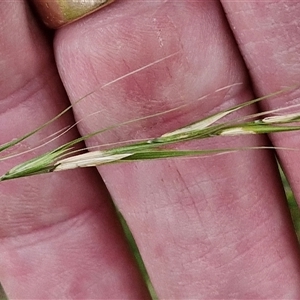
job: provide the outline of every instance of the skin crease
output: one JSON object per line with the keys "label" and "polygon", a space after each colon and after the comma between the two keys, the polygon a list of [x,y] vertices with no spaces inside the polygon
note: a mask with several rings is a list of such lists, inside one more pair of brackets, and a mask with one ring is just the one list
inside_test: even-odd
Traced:
{"label": "skin crease", "polygon": [[[159,299],[300,299],[298,245],[292,227],[272,153],[264,151],[246,151],[232,154],[195,159],[184,159],[115,165],[99,168],[103,181],[95,170],[91,169],[39,176],[0,183],[0,235],[0,279],[10,299],[147,299],[148,294],[129,253],[108,195],[106,187],[129,224],[140,250]],[[115,130],[90,140],[88,145],[152,136],[171,130],[207,114],[253,98],[248,75],[252,80],[256,94],[271,93],[298,80],[297,63],[299,36],[291,21],[298,22],[300,9],[294,2],[274,2],[270,11],[263,2],[222,1],[226,15],[219,1],[172,1],[134,2],[127,0],[117,2],[94,14],[55,32],[54,53],[59,74],[71,102],[98,88],[96,92],[74,107],[75,119],[85,118],[78,128],[81,134],[123,121],[189,103],[191,109]],[[0,115],[1,143],[23,134],[48,120],[69,104],[57,73],[50,44],[23,1],[1,3],[0,86],[1,90]],[[190,146],[213,148],[264,144],[268,142],[264,137],[249,136],[241,138],[212,139],[206,142],[193,142]],[[20,150],[31,148],[49,134],[73,122],[70,114],[21,146]],[[289,152],[279,154],[295,188],[299,177],[297,157]],[[297,146],[297,134],[271,136],[276,146]],[[159,60],[168,57],[162,61],[101,89],[99,87],[128,73]],[[197,102],[198,98],[236,81],[242,84]],[[276,98],[275,105],[297,101],[297,92]],[[16,164],[20,159],[1,163],[1,173]],[[76,131],[54,143],[60,143],[76,136]],[[86,117],[94,111],[101,111],[98,116]],[[273,103],[267,102],[261,109],[272,107]],[[254,113],[254,109],[247,109],[242,114]],[[225,17],[233,28],[233,37]],[[266,16],[273,28],[267,26]]]}

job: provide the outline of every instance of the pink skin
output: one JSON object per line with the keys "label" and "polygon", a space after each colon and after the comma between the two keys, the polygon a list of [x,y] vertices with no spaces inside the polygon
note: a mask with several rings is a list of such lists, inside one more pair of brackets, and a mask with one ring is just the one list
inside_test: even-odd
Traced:
{"label": "pink skin", "polygon": [[[107,188],[132,230],[159,298],[164,299],[300,299],[298,246],[287,209],[273,155],[266,151],[245,151],[232,154],[195,159],[183,159],[122,164],[98,168],[102,177],[93,169],[84,169],[4,182],[0,184],[0,279],[9,297],[15,299],[148,299],[148,293],[130,254],[108,195]],[[293,22],[298,22],[300,9],[296,2],[275,2],[270,7],[262,2],[224,1],[223,5],[234,33],[233,37],[221,6],[217,1],[139,1],[123,0],[55,32],[54,45],[55,64],[50,43],[33,18],[26,4],[22,1],[2,2],[0,12],[0,87],[1,91],[0,144],[21,135],[47,121],[63,108],[91,91],[97,90],[74,107],[75,119],[86,118],[78,125],[80,134],[190,102],[189,109],[119,128],[92,139],[86,144],[93,145],[158,135],[209,113],[254,98],[248,79],[250,75],[258,95],[262,95],[298,82],[300,36]],[[249,136],[192,142],[191,146],[204,148],[262,145],[268,143],[264,137]],[[296,184],[300,177],[297,154],[281,152],[280,156],[299,197],[300,190]],[[19,151],[31,148],[48,135],[73,122],[69,114],[20,146]],[[297,134],[281,135],[271,137],[276,146],[299,147]],[[236,82],[244,83],[200,101],[195,100],[222,87]],[[103,85],[164,57],[164,60],[99,89]],[[75,130],[46,148],[50,149],[78,135]],[[296,98],[297,92],[276,99],[276,107]],[[17,158],[1,163],[1,174],[21,160]],[[273,102],[266,102],[261,109],[273,108]],[[253,113],[255,109],[246,109],[243,114]],[[98,115],[86,117],[96,111],[101,111]]]}

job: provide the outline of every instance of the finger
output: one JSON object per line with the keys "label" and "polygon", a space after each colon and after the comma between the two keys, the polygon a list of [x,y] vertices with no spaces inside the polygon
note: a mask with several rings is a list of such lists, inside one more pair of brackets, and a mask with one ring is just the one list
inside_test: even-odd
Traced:
{"label": "finger", "polygon": [[[148,293],[134,264],[126,244],[107,191],[95,170],[82,170],[71,173],[41,176],[0,183],[0,201],[0,280],[4,287],[9,298],[16,299],[57,299],[125,298],[147,299]],[[0,121],[1,134],[0,139],[1,144],[23,135],[36,128],[55,116],[68,105],[68,100],[56,70],[50,43],[43,38],[25,2],[21,1],[2,2],[0,12],[0,38],[1,42],[0,53],[1,60],[0,67],[1,110]],[[14,153],[32,149],[52,134],[74,122],[72,116],[68,114],[9,152]],[[1,174],[10,167],[20,161],[52,149],[77,136],[76,132],[72,131],[42,148],[10,160],[1,161]]]}
{"label": "finger", "polygon": [[[297,243],[291,225],[274,160],[266,151],[240,152],[230,155],[191,159],[123,164],[99,169],[117,205],[127,220],[138,244],[158,296],[163,299],[201,298],[251,298],[298,297],[299,267],[297,253]],[[94,138],[89,141],[89,145],[155,136],[196,120],[209,113],[244,101],[252,97],[247,81],[246,72],[219,5],[216,1],[199,2],[189,1],[180,2],[162,1],[140,3],[127,0],[118,2],[101,15],[96,14],[60,31],[55,41],[56,56],[60,73],[72,101],[91,91],[96,91],[74,108],[77,119],[86,118],[80,129],[83,134],[130,119],[150,114],[190,102],[190,109],[133,124]],[[243,144],[260,146],[265,140],[255,137],[202,141],[191,145],[199,147],[230,147]],[[198,102],[198,98],[219,88],[237,82],[247,82],[241,86],[229,89]],[[254,112],[249,108],[245,114]],[[94,116],[86,117],[98,111]]]}
{"label": "finger", "polygon": [[[223,1],[223,3],[242,52],[252,77],[253,82],[259,95],[266,95],[284,88],[295,85],[299,86],[300,80],[300,62],[299,57],[300,49],[299,20],[300,8],[297,2],[293,1],[283,2],[275,2],[269,5],[265,3],[251,2],[252,3],[240,2]],[[288,176],[293,189],[298,199],[300,195],[300,187],[298,183],[300,179],[298,153],[298,151],[278,151],[280,160]],[[264,110],[277,109],[275,108],[294,106],[294,108],[283,112],[286,113],[299,111],[299,102],[300,90],[298,88],[275,99],[270,99],[261,104]],[[275,146],[295,149],[299,149],[299,136],[297,132],[292,133],[276,134],[271,136],[272,141]]]}

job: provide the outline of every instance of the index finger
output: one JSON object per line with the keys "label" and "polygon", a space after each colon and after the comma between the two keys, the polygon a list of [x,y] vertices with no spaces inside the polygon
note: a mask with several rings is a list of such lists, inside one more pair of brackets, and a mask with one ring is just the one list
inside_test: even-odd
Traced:
{"label": "index finger", "polygon": [[[95,170],[87,169],[68,173],[32,177],[8,182],[1,182],[0,187],[0,279],[9,298],[16,299],[53,299],[125,298],[148,299],[148,292],[135,264],[126,242],[108,193],[101,179]],[[0,114],[0,144],[21,136],[36,128],[56,115],[70,104],[57,72],[52,51],[51,40],[47,40],[37,25],[25,1],[1,2],[0,15],[0,89],[1,93]],[[72,115],[67,114],[48,127],[20,144],[13,151],[20,152],[29,150],[40,144],[52,134],[74,123]],[[10,160],[2,160],[0,166],[2,173],[18,162],[54,148],[71,139],[78,137],[78,132],[73,130],[41,148]]]}

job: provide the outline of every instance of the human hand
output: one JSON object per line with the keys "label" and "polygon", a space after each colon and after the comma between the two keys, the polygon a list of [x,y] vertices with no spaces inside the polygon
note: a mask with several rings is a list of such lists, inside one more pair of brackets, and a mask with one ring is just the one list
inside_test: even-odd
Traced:
{"label": "human hand", "polygon": [[[114,165],[99,168],[102,180],[95,169],[85,169],[20,179],[1,183],[0,252],[0,280],[11,299],[148,299],[149,295],[130,253],[110,199],[109,192],[133,233],[158,296],[163,299],[262,298],[299,298],[299,269],[298,246],[286,205],[273,154],[265,151],[243,151],[232,154],[194,159],[165,160]],[[296,3],[222,2],[227,15],[218,1],[119,1],[107,8],[56,31],[53,44],[55,62],[53,55],[51,40],[42,30],[23,1],[1,3],[1,52],[0,87],[1,91],[0,144],[19,137],[49,120],[65,107],[92,91],[96,91],[74,107],[75,118],[81,120],[77,127],[82,135],[127,120],[147,115],[191,102],[191,110],[133,124],[95,137],[88,142],[89,146],[157,135],[172,130],[208,114],[255,97],[248,79],[250,75],[257,94],[264,95],[299,82],[299,7]],[[199,147],[231,147],[239,144],[260,145],[267,141],[262,136],[192,142]],[[280,151],[280,157],[296,193],[300,194],[297,153]],[[69,114],[21,145],[19,151],[30,149],[45,137],[74,122]],[[274,146],[299,147],[297,134],[272,136]],[[264,104],[260,109],[269,109],[297,98],[297,92]],[[195,99],[236,82],[244,83],[195,104]],[[75,137],[78,133],[74,131],[46,146],[49,150]],[[1,162],[1,173],[17,163],[18,159]],[[228,25],[228,20],[234,30],[234,38]],[[250,108],[243,113],[254,113]],[[98,88],[113,81],[103,89]]]}

